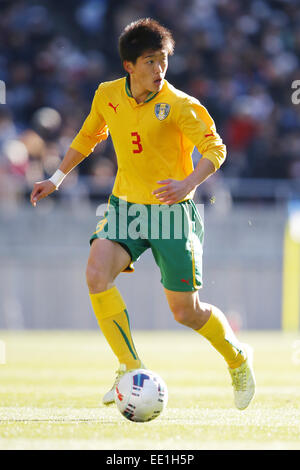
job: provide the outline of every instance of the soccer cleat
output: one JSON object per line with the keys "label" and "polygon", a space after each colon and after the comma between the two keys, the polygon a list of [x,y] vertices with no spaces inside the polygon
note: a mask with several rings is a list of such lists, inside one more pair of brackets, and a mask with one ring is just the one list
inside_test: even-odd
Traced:
{"label": "soccer cleat", "polygon": [[255,392],[255,380],[253,368],[253,349],[248,345],[244,344],[243,346],[247,356],[246,360],[237,368],[228,368],[232,379],[232,383],[234,390],[234,400],[236,407],[240,410],[246,409],[249,404],[254,396]]}
{"label": "soccer cleat", "polygon": [[125,364],[120,364],[119,368],[116,372],[116,377],[114,383],[112,387],[103,397],[102,401],[104,405],[109,405],[115,402],[114,393],[115,389],[119,382],[121,378],[125,373],[127,371],[126,366]]}
{"label": "soccer cleat", "polygon": [[[115,403],[115,399],[114,395],[115,389],[119,382],[122,376],[127,372],[134,369],[127,370],[126,365],[124,364],[120,364],[119,368],[116,372],[116,377],[113,385],[111,389],[103,396],[102,403],[105,405],[109,405]],[[141,368],[145,368],[145,367],[141,361],[140,369]]]}

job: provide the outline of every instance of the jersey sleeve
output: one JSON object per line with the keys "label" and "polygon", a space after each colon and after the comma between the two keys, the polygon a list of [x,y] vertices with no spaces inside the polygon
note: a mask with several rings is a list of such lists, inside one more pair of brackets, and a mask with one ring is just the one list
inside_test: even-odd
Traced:
{"label": "jersey sleeve", "polygon": [[196,146],[203,158],[209,159],[214,165],[216,170],[220,168],[226,157],[226,147],[223,143],[221,138],[217,132],[214,121],[206,109],[198,100],[191,98],[187,98],[182,101],[178,108],[176,118],[177,124],[183,134]]}
{"label": "jersey sleeve", "polygon": [[103,117],[101,113],[101,83],[95,93],[90,112],[83,124],[80,130],[74,139],[71,144],[71,148],[76,150],[85,156],[88,156],[94,149],[97,144],[103,140],[107,139],[109,133],[108,128]]}

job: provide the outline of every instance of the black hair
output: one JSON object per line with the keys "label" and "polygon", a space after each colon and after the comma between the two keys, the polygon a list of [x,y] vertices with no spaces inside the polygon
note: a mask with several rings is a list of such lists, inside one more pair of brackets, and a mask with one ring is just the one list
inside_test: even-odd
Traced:
{"label": "black hair", "polygon": [[119,39],[119,52],[122,61],[129,61],[135,64],[138,57],[139,57],[147,50],[155,51],[165,49],[169,55],[173,55],[175,42],[170,31],[155,20],[150,18],[144,18],[133,22],[126,26]]}

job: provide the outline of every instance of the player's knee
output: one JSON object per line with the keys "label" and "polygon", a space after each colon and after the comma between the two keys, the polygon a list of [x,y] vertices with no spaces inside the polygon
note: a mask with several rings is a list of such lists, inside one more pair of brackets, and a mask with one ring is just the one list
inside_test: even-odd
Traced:
{"label": "player's knee", "polygon": [[110,280],[106,273],[104,272],[95,265],[90,263],[88,263],[86,270],[86,279],[87,285],[90,291],[90,292],[95,293],[104,291],[108,289],[111,281]]}
{"label": "player's knee", "polygon": [[175,306],[173,307],[172,308],[172,312],[175,320],[179,323],[184,325],[189,326],[189,325],[191,321],[192,317],[191,313],[188,308],[181,306]]}
{"label": "player's knee", "polygon": [[175,320],[179,323],[191,328],[196,329],[196,330],[200,328],[205,324],[208,319],[210,315],[210,311],[205,307],[205,304],[200,304],[195,305],[176,305],[171,308]]}

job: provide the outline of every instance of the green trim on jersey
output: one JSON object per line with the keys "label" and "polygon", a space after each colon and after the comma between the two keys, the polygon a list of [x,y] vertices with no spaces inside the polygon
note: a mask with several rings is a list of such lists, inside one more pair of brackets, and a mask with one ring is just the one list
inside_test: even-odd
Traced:
{"label": "green trim on jersey", "polygon": [[[133,98],[130,88],[129,81],[129,74],[127,74],[125,82],[125,89],[126,93],[129,97]],[[145,103],[146,103],[152,100],[158,93],[159,92],[149,92],[149,93],[146,98],[144,102]]]}

